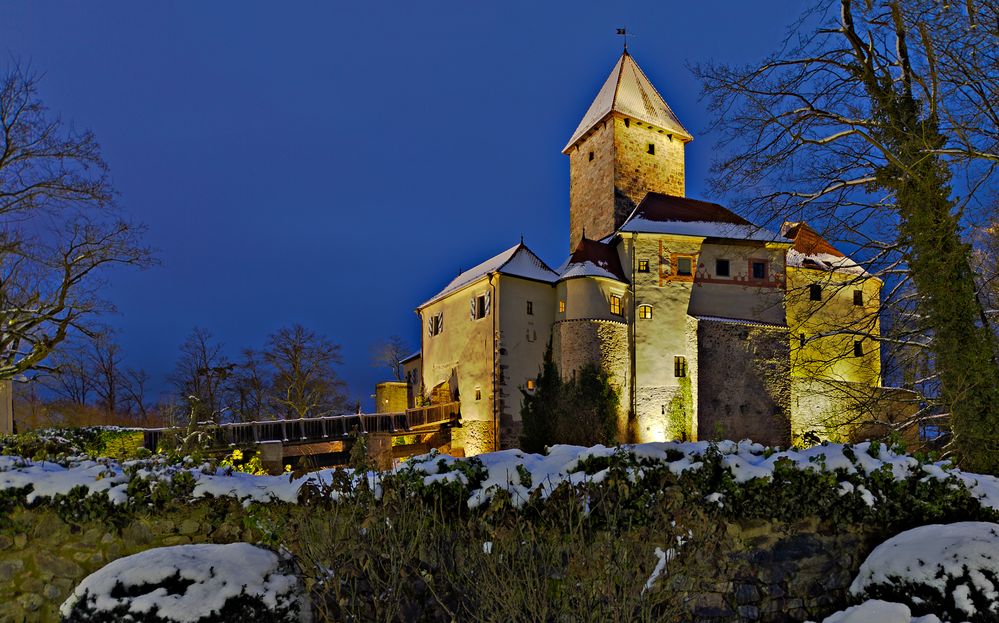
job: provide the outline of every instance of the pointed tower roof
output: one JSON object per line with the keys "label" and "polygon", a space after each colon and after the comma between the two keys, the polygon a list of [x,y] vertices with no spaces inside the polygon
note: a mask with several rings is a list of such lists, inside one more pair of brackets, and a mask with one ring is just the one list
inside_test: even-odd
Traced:
{"label": "pointed tower roof", "polygon": [[675,135],[685,142],[693,139],[629,53],[625,50],[582,119],[563,151],[565,153],[596,125],[612,112],[616,112],[662,129]]}

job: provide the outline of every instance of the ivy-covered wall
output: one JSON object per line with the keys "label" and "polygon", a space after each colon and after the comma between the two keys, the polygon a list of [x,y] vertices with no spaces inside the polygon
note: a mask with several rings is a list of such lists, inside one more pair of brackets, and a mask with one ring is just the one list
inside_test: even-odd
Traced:
{"label": "ivy-covered wall", "polygon": [[94,518],[87,521],[69,523],[50,507],[16,508],[0,525],[0,622],[48,622],[59,620],[58,608],[82,579],[112,560],[155,547],[194,543],[226,543],[240,541],[255,542],[261,540],[266,530],[261,530],[257,517],[244,512],[239,502],[217,499],[192,504],[153,514],[135,516],[119,527],[109,518]]}

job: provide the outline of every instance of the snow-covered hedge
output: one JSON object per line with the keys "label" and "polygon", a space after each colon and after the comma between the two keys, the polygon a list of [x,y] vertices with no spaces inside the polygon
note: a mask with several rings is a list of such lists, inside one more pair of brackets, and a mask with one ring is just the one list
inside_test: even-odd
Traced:
{"label": "snow-covered hedge", "polygon": [[862,598],[874,598],[904,603],[915,612],[937,614],[945,621],[999,621],[999,524],[984,522],[960,522],[946,525],[926,525],[900,533],[881,544],[867,557],[850,589],[851,593]]}
{"label": "snow-covered hedge", "polygon": [[683,495],[729,517],[791,519],[809,516],[902,528],[932,522],[999,518],[999,478],[965,473],[941,463],[926,463],[876,443],[828,444],[801,450],[780,451],[749,442],[687,443],[673,442],[586,448],[558,445],[542,455],[510,450],[461,459],[435,454],[416,457],[390,472],[363,475],[341,470],[324,470],[300,476],[255,476],[191,462],[173,464],[161,458],[123,462],[75,457],[56,463],[0,455],[0,514],[6,504],[60,503],[70,512],[85,512],[87,499],[103,513],[114,507],[145,508],[162,502],[226,496],[244,502],[329,501],[361,491],[378,498],[385,487],[401,487],[413,496],[450,501],[467,512],[498,504],[518,509],[541,505],[557,491],[574,490],[582,505],[598,499],[593,493],[610,489],[628,500],[636,516],[667,495]]}
{"label": "snow-covered hedge", "polygon": [[289,559],[269,550],[245,543],[184,545],[151,549],[113,561],[84,579],[60,608],[63,620],[84,623],[131,621],[135,623],[211,623],[227,621],[271,621],[277,623],[291,623],[299,620],[302,587]]}

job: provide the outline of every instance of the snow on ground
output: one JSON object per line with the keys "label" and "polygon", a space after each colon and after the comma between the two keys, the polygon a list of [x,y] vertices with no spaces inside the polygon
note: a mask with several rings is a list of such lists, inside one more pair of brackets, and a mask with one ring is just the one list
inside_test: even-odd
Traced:
{"label": "snow on ground", "polygon": [[[191,623],[220,610],[227,601],[243,593],[258,598],[271,610],[288,610],[298,598],[298,580],[295,575],[281,573],[281,558],[272,551],[245,543],[234,543],[225,545],[205,544],[156,548],[115,560],[85,578],[59,609],[66,618],[81,599],[93,610],[110,613],[123,605],[134,616],[155,611],[159,617],[180,623]],[[190,584],[178,591],[176,587]],[[173,586],[171,591],[163,584]]]}
{"label": "snow on ground", "polygon": [[[775,451],[748,441],[737,442],[660,442],[615,447],[554,445],[545,456],[510,449],[463,459],[433,453],[415,457],[395,469],[395,473],[409,473],[423,479],[424,484],[456,482],[469,485],[467,474],[455,469],[458,462],[485,468],[485,479],[469,492],[468,504],[472,509],[486,503],[501,489],[510,493],[513,504],[521,506],[535,493],[544,499],[564,483],[600,482],[607,474],[607,469],[588,475],[582,469],[588,459],[608,458],[617,455],[630,457],[629,476],[637,482],[647,467],[664,466],[675,474],[701,468],[706,453],[717,452],[737,483],[772,478],[777,462],[785,459],[798,469],[840,473],[861,478],[887,466],[897,481],[910,478],[949,479],[964,484],[984,506],[999,510],[999,479],[992,476],[969,474],[948,467],[945,463],[921,464],[914,458],[868,442],[853,445],[827,444],[800,450]],[[330,483],[333,470],[323,470],[300,476],[258,476],[194,465],[168,465],[162,458],[122,463],[76,456],[62,464],[0,455],[0,490],[34,486],[28,501],[67,493],[76,486],[84,486],[92,493],[105,493],[114,503],[126,502],[126,487],[130,478],[167,481],[180,471],[188,471],[195,480],[194,496],[232,496],[246,503],[274,501],[295,502],[303,485]],[[869,505],[876,504],[873,493],[842,478],[839,487],[842,494],[858,490]],[[377,493],[379,474],[368,473],[368,482]]]}
{"label": "snow on ground", "polygon": [[879,600],[869,600],[859,605],[851,607],[826,617],[821,623],[940,623],[940,619],[932,614],[919,617],[913,617],[907,605]]}
{"label": "snow on ground", "polygon": [[875,548],[862,565],[849,591],[855,595],[864,595],[867,590],[878,585],[890,585],[909,584],[930,587],[938,593],[941,600],[952,600],[956,609],[969,616],[978,614],[970,595],[979,593],[992,605],[991,616],[999,615],[999,587],[991,581],[999,576],[999,524],[984,522],[960,522],[946,525],[935,524],[918,527],[896,535]]}

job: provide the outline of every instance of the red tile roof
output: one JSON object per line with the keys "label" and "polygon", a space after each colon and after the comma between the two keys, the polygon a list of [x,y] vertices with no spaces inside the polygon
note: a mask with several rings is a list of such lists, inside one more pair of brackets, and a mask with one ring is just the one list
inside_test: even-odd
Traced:
{"label": "red tile roof", "polygon": [[[575,250],[559,272],[562,277],[581,276],[602,276],[597,273],[603,271],[609,273],[622,282],[629,283],[622,267],[619,256],[615,247],[609,244],[583,237],[577,245]],[[587,271],[584,266],[589,262],[601,271]]]}
{"label": "red tile roof", "polygon": [[826,254],[838,257],[845,257],[845,255],[833,246],[805,222],[789,224],[783,233],[785,237],[794,241],[793,249],[805,255]]}
{"label": "red tile roof", "polygon": [[730,223],[740,225],[752,225],[750,222],[724,207],[718,204],[671,195],[650,192],[639,204],[631,218],[640,218],[652,221],[709,222]]}

